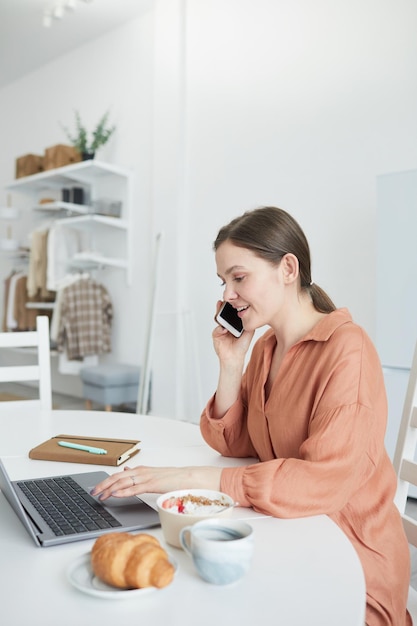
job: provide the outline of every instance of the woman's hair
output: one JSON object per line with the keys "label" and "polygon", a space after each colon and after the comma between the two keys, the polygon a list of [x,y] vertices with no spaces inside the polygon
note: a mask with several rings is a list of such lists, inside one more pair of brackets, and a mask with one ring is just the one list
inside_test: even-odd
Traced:
{"label": "woman's hair", "polygon": [[215,252],[223,242],[230,241],[235,245],[253,251],[257,256],[277,266],[284,255],[290,253],[295,255],[299,261],[300,288],[309,293],[314,306],[317,311],[324,313],[328,313],[335,310],[335,305],[326,293],[318,286],[312,282],[311,273],[311,262],[309,244],[302,229],[294,218],[283,210],[275,207],[263,207],[246,212],[221,228],[213,245]]}

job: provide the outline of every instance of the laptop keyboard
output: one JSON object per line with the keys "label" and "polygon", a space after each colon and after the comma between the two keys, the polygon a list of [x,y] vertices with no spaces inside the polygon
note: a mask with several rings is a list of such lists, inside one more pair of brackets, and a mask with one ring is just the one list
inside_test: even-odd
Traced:
{"label": "laptop keyboard", "polygon": [[23,492],[56,536],[66,535],[101,529],[116,528],[122,525],[98,502],[93,498],[70,477],[66,476],[55,478],[21,481],[17,483]]}

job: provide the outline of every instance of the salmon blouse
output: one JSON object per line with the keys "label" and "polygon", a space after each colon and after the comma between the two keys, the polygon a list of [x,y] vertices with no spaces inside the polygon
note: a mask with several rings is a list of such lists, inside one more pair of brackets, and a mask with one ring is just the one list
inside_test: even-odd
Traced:
{"label": "salmon blouse", "polygon": [[201,431],[206,442],[224,456],[255,457],[261,462],[247,466],[224,468],[221,475],[221,489],[242,505],[275,517],[290,518],[326,514],[343,530],[357,551],[365,574],[367,593],[366,622],[369,626],[408,626],[412,623],[406,607],[410,573],[410,553],[399,513],[393,502],[397,482],[394,470],[384,446],[387,412],[387,402],[382,369],[376,350],[364,330],[354,323],[347,309],[339,309],[322,318],[308,334],[291,348],[285,356],[266,400],[265,387],[276,341],[273,331],[269,330],[256,342],[242,380],[240,395],[221,420],[212,418],[213,396],[201,416]]}

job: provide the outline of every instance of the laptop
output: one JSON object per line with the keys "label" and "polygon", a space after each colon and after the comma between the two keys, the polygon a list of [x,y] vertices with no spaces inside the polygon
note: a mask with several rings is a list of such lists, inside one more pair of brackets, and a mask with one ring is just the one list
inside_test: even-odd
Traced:
{"label": "laptop", "polygon": [[109,498],[104,503],[90,495],[90,489],[110,475],[103,471],[93,471],[84,473],[55,476],[45,478],[11,481],[3,464],[0,459],[0,489],[37,546],[45,547],[94,538],[109,532],[127,532],[144,529],[160,525],[159,515],[154,509],[137,497],[117,498]]}

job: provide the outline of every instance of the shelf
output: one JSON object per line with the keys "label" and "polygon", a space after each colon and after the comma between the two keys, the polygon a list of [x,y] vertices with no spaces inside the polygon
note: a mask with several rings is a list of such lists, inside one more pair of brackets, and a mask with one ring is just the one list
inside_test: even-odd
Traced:
{"label": "shelf", "polygon": [[112,217],[99,215],[95,214],[91,214],[87,215],[73,217],[69,217],[60,219],[60,224],[67,225],[72,227],[87,228],[92,224],[90,223],[101,224],[113,228],[117,228],[123,230],[127,230],[128,226],[127,221],[116,217]]}
{"label": "shelf", "polygon": [[10,249],[5,250],[0,248],[0,257],[4,257],[10,260],[14,261],[19,261],[19,262],[23,261],[27,262],[29,258],[29,250],[21,247],[12,250]]}
{"label": "shelf", "polygon": [[25,192],[30,192],[51,187],[61,188],[73,184],[92,184],[98,177],[107,176],[124,177],[128,178],[131,174],[127,171],[114,165],[94,160],[89,160],[49,170],[21,178],[14,181],[5,187],[9,190],[13,190]]}
{"label": "shelf", "polygon": [[20,243],[18,240],[9,238],[0,238],[0,249],[1,251],[14,252],[18,251],[19,247],[20,247]]}
{"label": "shelf", "polygon": [[48,212],[61,212],[63,211],[80,214],[87,214],[91,211],[91,207],[87,205],[83,205],[61,201],[56,201],[37,205],[32,208],[37,211]]}
{"label": "shelf", "polygon": [[94,252],[89,253],[81,253],[78,255],[74,255],[69,264],[71,268],[78,269],[93,269],[106,266],[124,269],[128,268],[127,260],[116,258],[106,257]]}
{"label": "shelf", "polygon": [[0,207],[0,219],[3,220],[15,220],[19,219],[20,215],[20,213],[19,209],[12,207]]}
{"label": "shelf", "polygon": [[[13,352],[22,354],[27,355],[32,355],[37,356],[38,354],[38,350],[37,348],[29,347],[9,347],[7,349]],[[50,350],[50,355],[51,357],[55,357],[59,355],[58,349],[52,348]]]}

